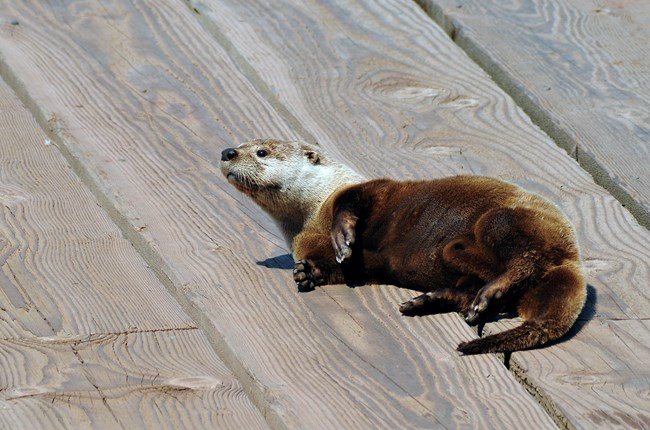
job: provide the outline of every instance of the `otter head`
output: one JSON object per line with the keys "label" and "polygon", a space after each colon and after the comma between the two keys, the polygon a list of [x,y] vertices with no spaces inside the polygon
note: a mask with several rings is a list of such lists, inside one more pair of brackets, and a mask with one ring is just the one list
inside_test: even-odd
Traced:
{"label": "otter head", "polygon": [[294,236],[301,231],[307,221],[316,216],[323,202],[335,191],[343,186],[361,182],[363,178],[348,167],[328,157],[319,146],[297,141],[284,141],[273,139],[257,139],[222,151],[221,162],[221,171],[229,182],[252,199],[275,219],[290,244]]}

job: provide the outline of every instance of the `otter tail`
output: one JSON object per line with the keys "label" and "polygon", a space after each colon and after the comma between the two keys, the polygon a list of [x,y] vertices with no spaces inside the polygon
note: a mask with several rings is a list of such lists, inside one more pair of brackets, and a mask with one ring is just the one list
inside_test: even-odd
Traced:
{"label": "otter tail", "polygon": [[504,352],[508,352],[540,346],[548,342],[556,339],[562,336],[568,330],[563,327],[557,327],[550,321],[525,321],[522,325],[506,331],[467,342],[463,342],[456,349],[466,355],[473,354]]}
{"label": "otter tail", "polygon": [[559,338],[569,331],[577,319],[584,305],[586,298],[586,284],[581,266],[576,262],[568,262],[549,271],[538,285],[525,293],[520,300],[518,307],[518,312],[525,320],[522,325],[506,331],[459,344],[457,350],[465,354],[472,354],[515,351],[537,347]]}

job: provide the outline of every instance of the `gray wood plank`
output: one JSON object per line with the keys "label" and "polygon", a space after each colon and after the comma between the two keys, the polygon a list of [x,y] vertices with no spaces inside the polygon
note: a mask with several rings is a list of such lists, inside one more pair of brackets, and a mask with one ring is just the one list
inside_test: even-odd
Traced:
{"label": "gray wood plank", "polygon": [[[592,178],[535,126],[495,84],[453,49],[445,36],[408,2],[287,2],[265,6],[235,2],[215,1],[195,4],[205,18],[217,23],[222,36],[228,37],[270,87],[277,89],[277,98],[325,145],[332,148],[369,176],[426,177],[468,172],[487,174],[514,181],[553,200],[564,209],[576,225],[591,286],[590,303],[583,314],[580,329],[570,340],[547,348],[513,354],[512,364],[538,394],[540,400],[561,427],[595,428],[607,422],[644,424],[643,415],[629,417],[630,411],[647,409],[647,398],[640,386],[633,362],[649,359],[647,336],[627,340],[630,346],[623,351],[612,335],[597,328],[606,321],[630,319],[632,323],[647,317],[650,310],[647,287],[650,277],[650,236],[610,194],[594,184]],[[583,363],[605,355],[611,366],[621,370],[600,391],[579,382],[589,367]],[[619,389],[613,380],[630,390]],[[282,24],[283,32],[274,31]]]}
{"label": "gray wood plank", "polygon": [[631,210],[642,224],[650,229],[650,182],[648,172],[650,161],[650,123],[649,110],[650,86],[647,77],[650,66],[649,29],[650,3],[641,1],[631,2],[595,2],[587,0],[572,0],[560,2],[530,1],[514,1],[506,3],[495,1],[418,0],[466,51],[506,88],[545,131],[564,147],[606,188]]}
{"label": "gray wood plank", "polygon": [[[4,70],[42,121],[51,125],[52,133],[73,164],[104,197],[105,203],[134,243],[202,326],[208,328],[215,347],[244,382],[272,425],[295,428],[429,428],[433,427],[506,428],[534,420],[541,427],[553,427],[551,420],[493,356],[461,358],[454,351],[457,342],[474,335],[456,314],[432,319],[405,319],[396,314],[396,302],[409,293],[391,288],[338,289],[360,306],[348,309],[337,302],[328,288],[300,296],[292,285],[290,271],[271,268],[287,266],[286,247],[267,218],[227,185],[213,164],[224,146],[259,136],[294,137],[301,121],[278,114],[276,100],[264,98],[257,89],[274,91],[245,66],[227,41],[208,35],[188,9],[170,0],[153,2],[115,2],[105,8],[90,1],[44,7],[40,2],[24,3],[5,2],[4,8],[26,25],[0,29],[0,50],[4,57]],[[467,61],[458,50],[444,62]],[[325,79],[327,74],[313,73],[314,83]],[[325,99],[324,110],[336,109],[336,104]],[[462,162],[463,158],[453,149],[450,156]],[[274,87],[283,93],[292,87]]]}
{"label": "gray wood plank", "polygon": [[169,293],[70,168],[62,155],[4,81],[0,81],[0,254],[0,428],[50,429],[55,428],[268,428],[262,416],[193,322]]}
{"label": "gray wood plank", "polygon": [[191,320],[164,289],[146,264],[98,205],[96,200],[74,174],[56,147],[39,128],[34,118],[21,104],[4,81],[0,81],[0,133],[3,139],[0,151],[0,283],[0,301],[4,304],[0,319],[0,338],[10,338],[115,332],[192,326]]}
{"label": "gray wood plank", "polygon": [[15,429],[88,429],[105,428],[150,429],[209,428],[232,429],[267,428],[260,413],[253,407],[240,384],[217,358],[206,338],[198,329],[188,330],[168,330],[100,335],[0,340],[0,387],[0,427]]}
{"label": "gray wood plank", "polygon": [[[627,2],[605,5],[579,0],[560,2],[510,2],[507,6],[499,2],[427,0],[420,1],[461,47],[507,89],[538,123],[575,157],[647,227],[650,196],[650,147],[647,115],[649,88],[643,76],[649,65],[647,51],[650,37],[645,24],[650,9],[646,2]],[[523,370],[522,377],[534,381],[543,398],[575,427],[649,428],[648,411],[650,407],[647,396],[648,376],[638,358],[647,361],[650,347],[646,323],[644,314],[623,312],[627,317],[603,311],[602,290],[597,286],[597,303],[594,322],[587,325],[574,341],[559,349],[554,348],[515,355],[513,366]],[[638,268],[628,249],[615,246],[609,259],[589,258],[589,247],[598,246],[594,241],[583,237],[582,242],[587,254],[586,264],[593,276],[598,277],[615,267]],[[621,283],[617,294],[629,303],[636,300],[633,284],[611,278],[604,283]],[[591,229],[602,234],[603,222]],[[618,218],[609,218],[606,224],[619,223]]]}
{"label": "gray wood plank", "polygon": [[[280,8],[224,1],[204,3],[203,16],[215,21],[271,88],[288,88],[278,92],[278,97],[321,143],[369,177],[426,178],[465,173],[485,174],[513,181],[556,202],[575,223],[587,267],[592,268],[589,281],[598,289],[599,314],[616,317],[650,317],[650,294],[645,287],[650,273],[648,234],[610,194],[594,184],[592,178],[541,132],[487,76],[470,62],[425,15],[407,1],[375,5],[359,2],[326,6],[317,3],[285,1]],[[295,43],[313,38],[312,47],[302,49]],[[368,35],[386,34],[390,28],[397,35],[377,39]],[[334,109],[322,105],[323,94],[327,95]],[[284,32],[273,31],[274,27],[285,21]],[[409,49],[404,48],[405,40],[412,41]],[[286,64],[292,67],[281,74]]]}
{"label": "gray wood plank", "polygon": [[[533,393],[562,427],[587,429],[600,428],[645,429],[650,425],[650,402],[648,395],[650,376],[646,363],[650,353],[650,326],[648,320],[620,320],[596,319],[583,326],[580,333],[564,344],[540,350],[514,355],[510,363],[513,371]],[[513,327],[514,321],[490,323],[485,332],[501,331]]]}

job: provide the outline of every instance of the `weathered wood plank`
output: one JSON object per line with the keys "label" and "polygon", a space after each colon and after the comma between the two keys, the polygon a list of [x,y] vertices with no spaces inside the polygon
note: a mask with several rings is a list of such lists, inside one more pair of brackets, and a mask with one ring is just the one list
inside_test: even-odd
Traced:
{"label": "weathered wood plank", "polygon": [[[571,427],[588,429],[597,428],[646,429],[650,424],[650,400],[647,393],[650,382],[650,372],[646,363],[650,354],[650,323],[646,320],[610,320],[596,319],[583,327],[579,335],[558,347],[553,347],[525,354],[516,354],[511,363],[513,372],[533,387],[534,394],[560,422],[567,423]],[[490,323],[486,332],[501,331],[515,326],[513,321]]]}
{"label": "weathered wood plank", "polygon": [[154,428],[158,429],[197,428],[265,428],[261,415],[255,410],[232,406],[251,403],[238,382],[219,360],[214,360],[214,352],[201,331],[194,329],[61,337],[0,340],[0,387],[0,427],[5,428],[45,429],[58,428]]}
{"label": "weathered wood plank", "polygon": [[426,178],[463,173],[485,174],[511,180],[556,202],[575,222],[588,266],[596,268],[590,281],[598,288],[599,313],[613,317],[650,317],[650,292],[645,288],[650,273],[648,235],[611,196],[593,183],[592,178],[540,131],[488,77],[452,45],[449,40],[414,4],[400,1],[373,5],[366,2],[320,4],[316,2],[280,2],[281,6],[250,4],[232,1],[214,1],[194,4],[228,36],[269,86],[277,89],[277,96],[319,141],[370,177]]}
{"label": "weathered wood plank", "polygon": [[204,334],[193,327],[193,323],[98,204],[95,198],[71,170],[65,160],[4,81],[0,80],[0,204],[0,427],[16,429],[85,428],[267,428],[263,417],[244,393],[241,386],[210,346]]}
{"label": "weathered wood plank", "polygon": [[146,264],[98,205],[96,200],[74,174],[56,147],[39,128],[33,116],[23,107],[4,81],[0,81],[0,134],[3,138],[0,154],[0,261],[0,302],[4,305],[0,317],[0,338],[116,332],[138,329],[142,330],[192,326],[191,320],[165,290]]}
{"label": "weathered wood plank", "polygon": [[[396,315],[397,292],[393,289],[337,289],[360,307],[345,308],[324,289],[300,296],[292,285],[290,272],[272,270],[268,267],[286,267],[286,247],[267,218],[229,187],[212,164],[223,147],[256,136],[294,136],[295,119],[284,120],[254,86],[264,87],[253,74],[246,78],[241,72],[245,65],[231,61],[237,53],[224,51],[179,1],[115,2],[105,8],[90,1],[44,7],[40,2],[5,3],[4,11],[25,24],[2,27],[0,49],[4,57],[5,71],[44,122],[48,120],[73,163],[88,176],[122,219],[124,230],[169,282],[196,309],[192,315],[206,327],[214,327],[221,353],[242,377],[271,422],[285,427],[380,428],[419,428],[442,427],[503,428],[534,420],[541,427],[552,427],[552,423],[536,402],[532,401],[493,356],[461,358],[453,351],[457,342],[473,334],[456,314],[434,319],[407,319]],[[452,151],[451,156],[462,163],[463,158]],[[325,110],[336,106],[326,99]],[[448,342],[432,341],[449,335]],[[386,355],[376,352],[384,344]],[[314,72],[315,80],[327,77]]]}
{"label": "weathered wood plank", "polygon": [[[609,319],[647,318],[650,311],[647,286],[650,279],[650,236],[610,194],[595,185],[589,175],[532,124],[514,104],[486,75],[471,65],[451,47],[448,39],[408,2],[289,2],[252,6],[243,2],[214,1],[194,4],[234,44],[289,109],[325,145],[332,147],[367,175],[387,174],[397,177],[428,177],[451,173],[482,173],[513,180],[558,202],[576,224],[591,285],[590,303],[582,317],[584,326],[570,341],[539,350],[514,354],[513,364],[529,372],[520,376],[548,395],[543,398],[558,424],[586,428],[602,425],[601,417],[624,424],[629,411],[647,409],[647,397],[642,390],[612,390],[611,384],[598,391],[578,382],[588,366],[579,361],[607,355],[610,365],[622,369],[640,359],[650,360],[647,337],[639,336],[624,350],[608,335],[595,328]],[[635,388],[638,375],[634,372],[619,372],[620,384]],[[629,422],[643,423],[642,416]],[[590,414],[596,407],[601,413]]]}
{"label": "weathered wood plank", "polygon": [[563,2],[515,1],[508,2],[473,0],[459,2],[454,0],[419,0],[466,51],[517,98],[531,116],[607,188],[634,212],[636,216],[646,227],[650,227],[650,182],[647,177],[650,160],[650,118],[648,114],[649,85],[646,78],[650,68],[650,57],[648,21],[650,6],[649,2],[572,0]]}

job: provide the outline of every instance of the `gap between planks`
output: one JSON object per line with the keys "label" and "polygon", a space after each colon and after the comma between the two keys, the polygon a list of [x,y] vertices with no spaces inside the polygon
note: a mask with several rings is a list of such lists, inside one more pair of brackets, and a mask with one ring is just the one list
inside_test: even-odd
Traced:
{"label": "gap between planks", "polygon": [[[537,402],[556,425],[563,430],[575,430],[576,428],[570,421],[567,416],[562,413],[561,410],[547,393],[530,378],[526,369],[518,363],[517,359],[512,357],[512,353],[495,353],[496,357],[513,376],[516,381],[526,390],[533,400]],[[473,327],[479,337],[485,336],[493,334],[487,326],[483,325]]]}
{"label": "gap between planks", "polygon": [[201,25],[223,48],[231,59],[240,69],[242,73],[255,87],[258,91],[270,104],[287,122],[301,138],[309,143],[317,143],[317,140],[290,111],[284,104],[280,102],[266,83],[259,75],[252,65],[242,56],[231,41],[225,36],[216,23],[204,17],[200,10],[192,6],[191,0],[183,0],[188,8],[198,20]]}
{"label": "gap between planks", "polygon": [[559,127],[547,113],[519,87],[515,83],[507,72],[475,43],[471,38],[465,37],[463,28],[439,6],[430,1],[424,0],[413,0],[431,18],[433,23],[441,27],[455,44],[463,50],[474,63],[487,73],[490,77],[528,116],[534,124],[550,137],[558,146],[566,151],[585,171],[591,175],[595,183],[603,188],[625,207],[640,225],[650,230],[650,213],[627,192],[620,186],[616,184],[603,166],[593,157],[581,149],[580,143]]}
{"label": "gap between planks", "polygon": [[531,396],[534,400],[538,402],[543,409],[560,429],[575,429],[575,427],[563,413],[549,395],[529,378],[526,369],[519,365],[516,359],[511,359],[509,354],[496,354],[502,360],[515,379]]}
{"label": "gap between planks", "polygon": [[104,193],[84,166],[69,150],[60,131],[55,112],[48,118],[8,66],[5,59],[0,55],[0,75],[34,117],[43,131],[62,154],[74,172],[91,192],[112,221],[119,229],[125,239],[131,243],[161,283],[195,324],[193,328],[202,330],[215,353],[240,382],[243,390],[265,419],[270,428],[280,430],[288,430],[286,423],[270,408],[266,405],[263,392],[255,388],[254,378],[237,358],[221,334],[206,315],[197,309],[183,293],[177,289],[173,279],[172,271],[139,231],[131,225],[126,216],[118,210]]}
{"label": "gap between planks", "polygon": [[[254,378],[239,361],[221,334],[206,315],[197,309],[182,292],[177,289],[171,270],[160,255],[152,248],[146,239],[113,204],[80,161],[69,151],[65,141],[65,134],[61,133],[55,112],[48,118],[7,65],[6,61],[0,57],[0,78],[4,79],[34,117],[47,136],[63,155],[73,171],[98,200],[101,206],[120,230],[124,238],[130,242],[156,276],[196,325],[185,327],[126,331],[122,333],[93,333],[79,339],[87,339],[93,336],[184,330],[203,330],[212,348],[241,383],[247,395],[273,429],[287,429],[286,423],[265,404],[264,394],[255,387]],[[200,11],[192,7],[189,0],[183,0],[201,25],[225,50],[242,73],[279,114],[285,119],[304,140],[315,143],[316,139],[289,110],[278,99],[252,66],[239,52],[213,21],[204,18]],[[528,378],[526,370],[502,354],[496,354],[499,359],[515,378],[560,428],[569,429],[574,428],[545,392]],[[572,141],[565,133],[559,139],[559,128],[553,134],[546,128],[555,126],[548,120],[541,120],[528,108],[536,106],[521,93],[519,98],[512,94],[517,89],[509,87],[505,73],[501,80],[489,69],[462,45],[458,43],[457,37],[451,37],[475,62],[484,69],[506,93],[510,95],[526,114],[561,147],[569,152]],[[577,159],[581,166],[593,176],[597,183],[605,188],[638,218],[637,213],[631,209],[631,205],[638,206],[647,222],[641,224],[650,229],[650,217],[625,191],[619,190],[624,196],[620,197],[612,192],[608,186],[601,184],[598,177],[583,165],[586,161]],[[443,23],[432,20],[432,25],[439,25],[451,36],[456,34],[455,25],[443,17]],[[420,0],[414,1],[424,8]],[[623,198],[628,199],[631,203],[626,203]],[[602,178],[610,179],[603,173]],[[397,388],[402,386],[394,381]],[[362,360],[361,356],[354,354]]]}
{"label": "gap between planks", "polygon": [[[197,18],[202,26],[226,51],[234,63],[238,65],[244,75],[273,107],[279,112],[303,139],[316,144],[316,138],[305,129],[297,118],[275,97],[270,89],[253,67],[237,50],[229,39],[225,36],[216,23],[204,17],[200,10],[192,6],[190,0],[185,0],[188,7]],[[527,377],[526,371],[515,361],[511,362],[509,355],[497,354],[498,358],[518,382],[542,408],[557,426],[562,429],[571,429],[575,428],[545,392]],[[397,387],[402,388],[400,384],[391,379]],[[433,19],[431,25],[438,25]],[[321,321],[326,325],[327,321]],[[341,338],[342,344],[346,344]],[[260,409],[265,416],[264,410]],[[406,390],[403,391],[408,394]]]}

